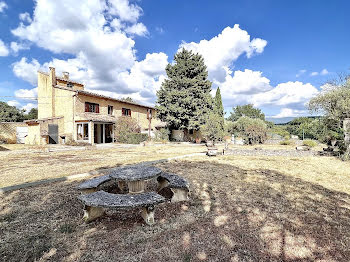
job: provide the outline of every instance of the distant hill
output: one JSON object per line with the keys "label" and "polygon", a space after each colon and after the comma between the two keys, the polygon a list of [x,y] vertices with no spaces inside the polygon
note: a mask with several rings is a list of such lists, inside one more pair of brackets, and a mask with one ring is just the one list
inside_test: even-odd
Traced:
{"label": "distant hill", "polygon": [[295,119],[297,117],[292,117],[276,118],[268,118],[267,116],[266,120],[269,121],[270,121],[276,124],[285,124]]}

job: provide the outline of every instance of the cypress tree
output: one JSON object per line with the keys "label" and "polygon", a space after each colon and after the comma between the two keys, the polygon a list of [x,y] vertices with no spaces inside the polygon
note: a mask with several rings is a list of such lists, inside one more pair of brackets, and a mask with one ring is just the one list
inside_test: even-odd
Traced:
{"label": "cypress tree", "polygon": [[162,121],[167,122],[170,129],[193,129],[198,130],[200,126],[204,124],[206,115],[213,107],[213,100],[210,94],[212,84],[208,79],[208,75],[207,68],[201,55],[192,53],[193,52],[183,49],[174,56],[174,64],[168,64],[166,68],[167,78],[162,84],[157,94],[156,108],[158,109],[158,116]]}
{"label": "cypress tree", "polygon": [[215,98],[214,97],[215,112],[217,115],[217,116],[219,119],[221,129],[224,130],[224,109],[222,101],[221,93],[220,91],[220,87],[218,87],[216,91]]}

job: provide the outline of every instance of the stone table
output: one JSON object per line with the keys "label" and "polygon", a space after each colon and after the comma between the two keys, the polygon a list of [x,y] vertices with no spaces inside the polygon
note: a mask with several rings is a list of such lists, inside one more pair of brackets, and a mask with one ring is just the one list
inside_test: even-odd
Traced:
{"label": "stone table", "polygon": [[144,166],[138,165],[129,167],[121,168],[111,172],[109,175],[112,178],[117,179],[119,187],[123,187],[123,182],[128,184],[129,193],[136,194],[144,192],[145,188],[145,182],[150,179],[157,177],[162,171],[158,168],[153,166]]}

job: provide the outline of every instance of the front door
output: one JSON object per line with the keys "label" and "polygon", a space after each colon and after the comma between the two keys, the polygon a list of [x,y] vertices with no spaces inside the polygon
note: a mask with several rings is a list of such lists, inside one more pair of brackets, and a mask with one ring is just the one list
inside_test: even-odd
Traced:
{"label": "front door", "polygon": [[49,124],[48,127],[49,143],[50,144],[58,144],[58,125],[53,124]]}

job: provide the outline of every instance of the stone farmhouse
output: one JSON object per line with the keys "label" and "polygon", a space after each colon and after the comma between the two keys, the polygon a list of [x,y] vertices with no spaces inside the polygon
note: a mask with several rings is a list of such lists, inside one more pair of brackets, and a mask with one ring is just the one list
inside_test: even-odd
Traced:
{"label": "stone farmhouse", "polygon": [[109,143],[114,142],[114,127],[119,116],[133,117],[137,121],[141,128],[141,132],[151,135],[157,126],[161,126],[162,122],[155,118],[155,109],[149,106],[117,99],[84,90],[84,84],[74,81],[69,78],[69,73],[64,72],[62,77],[56,76],[55,68],[50,67],[49,73],[38,72],[38,119],[25,121],[28,127],[28,134],[25,140],[25,144],[35,144],[39,145],[50,144],[63,144],[69,141],[85,142],[90,144]]}

